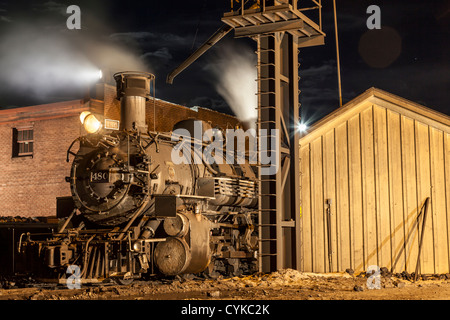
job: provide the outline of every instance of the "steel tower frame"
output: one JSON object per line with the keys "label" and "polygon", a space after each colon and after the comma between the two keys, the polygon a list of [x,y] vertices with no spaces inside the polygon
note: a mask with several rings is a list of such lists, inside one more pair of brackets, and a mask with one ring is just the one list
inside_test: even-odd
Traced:
{"label": "steel tower frame", "polygon": [[[270,0],[248,1],[241,0],[240,5],[232,8],[230,12],[224,14],[222,21],[235,30],[235,37],[250,37],[257,42],[258,68],[258,107],[257,131],[260,139],[268,139],[269,154],[276,152],[278,170],[274,173],[265,174],[263,169],[274,164],[259,164],[259,194],[258,223],[260,243],[259,248],[259,271],[268,272],[286,268],[301,270],[301,210],[299,164],[299,133],[297,129],[299,121],[299,63],[298,56],[300,48],[324,44],[325,33],[322,31],[321,0]],[[319,18],[317,23],[307,16],[306,12]],[[312,6],[299,6],[300,1],[302,4],[309,2]],[[260,132],[268,134],[264,136],[259,135]]]}

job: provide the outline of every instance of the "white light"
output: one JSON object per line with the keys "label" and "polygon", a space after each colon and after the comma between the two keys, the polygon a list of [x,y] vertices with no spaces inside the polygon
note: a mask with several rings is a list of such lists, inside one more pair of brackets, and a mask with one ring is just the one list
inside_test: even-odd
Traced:
{"label": "white light", "polygon": [[304,132],[308,129],[307,125],[303,123],[299,123],[298,126],[298,131],[300,132]]}
{"label": "white light", "polygon": [[142,243],[138,241],[136,241],[135,243],[134,241],[133,248],[135,252],[140,252],[142,249]]}
{"label": "white light", "polygon": [[81,83],[86,83],[91,84],[96,82],[102,79],[103,75],[102,70],[96,69],[82,69],[72,73],[72,77],[76,80]]}
{"label": "white light", "polygon": [[89,114],[91,115],[86,116],[83,124],[86,131],[91,134],[96,133],[102,128],[102,124],[93,114]]}
{"label": "white light", "polygon": [[91,112],[87,111],[83,111],[80,115],[80,120],[83,125],[84,123],[84,121],[87,116],[91,114]]}

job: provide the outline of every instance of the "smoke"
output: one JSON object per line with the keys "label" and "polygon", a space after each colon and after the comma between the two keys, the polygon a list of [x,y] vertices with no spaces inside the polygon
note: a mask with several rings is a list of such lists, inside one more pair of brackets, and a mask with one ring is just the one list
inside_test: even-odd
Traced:
{"label": "smoke", "polygon": [[78,96],[99,79],[100,70],[106,69],[110,72],[129,70],[145,70],[144,66],[136,56],[113,44],[102,41],[89,34],[58,30],[37,28],[33,26],[21,25],[5,35],[0,40],[0,91],[9,93],[13,92],[25,94],[40,101],[47,101],[52,97],[77,92]]}
{"label": "smoke", "polygon": [[256,69],[257,57],[250,47],[228,43],[226,43],[216,50],[216,54],[212,59],[207,68],[213,73],[217,80],[215,87],[217,91],[224,99],[228,104],[238,119],[242,122],[254,128],[257,117],[257,95],[256,97],[257,89],[257,67]]}

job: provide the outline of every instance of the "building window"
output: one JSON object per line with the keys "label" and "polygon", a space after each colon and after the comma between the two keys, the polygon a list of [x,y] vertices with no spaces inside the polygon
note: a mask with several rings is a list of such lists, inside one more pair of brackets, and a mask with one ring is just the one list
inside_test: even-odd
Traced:
{"label": "building window", "polygon": [[13,128],[13,157],[33,156],[34,143],[33,136],[33,128]]}

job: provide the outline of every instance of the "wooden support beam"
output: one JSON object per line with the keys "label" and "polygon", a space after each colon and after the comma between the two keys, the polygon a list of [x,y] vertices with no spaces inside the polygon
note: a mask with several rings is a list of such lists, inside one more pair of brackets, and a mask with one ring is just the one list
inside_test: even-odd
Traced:
{"label": "wooden support beam", "polygon": [[322,35],[318,36],[310,37],[299,37],[298,42],[298,44],[299,48],[310,47],[312,46],[323,45],[325,44],[325,37]]}
{"label": "wooden support beam", "polygon": [[271,33],[278,32],[302,29],[304,26],[303,21],[299,20],[293,21],[284,21],[267,24],[253,26],[241,27],[235,29],[235,37],[237,38],[241,37],[245,37]]}

